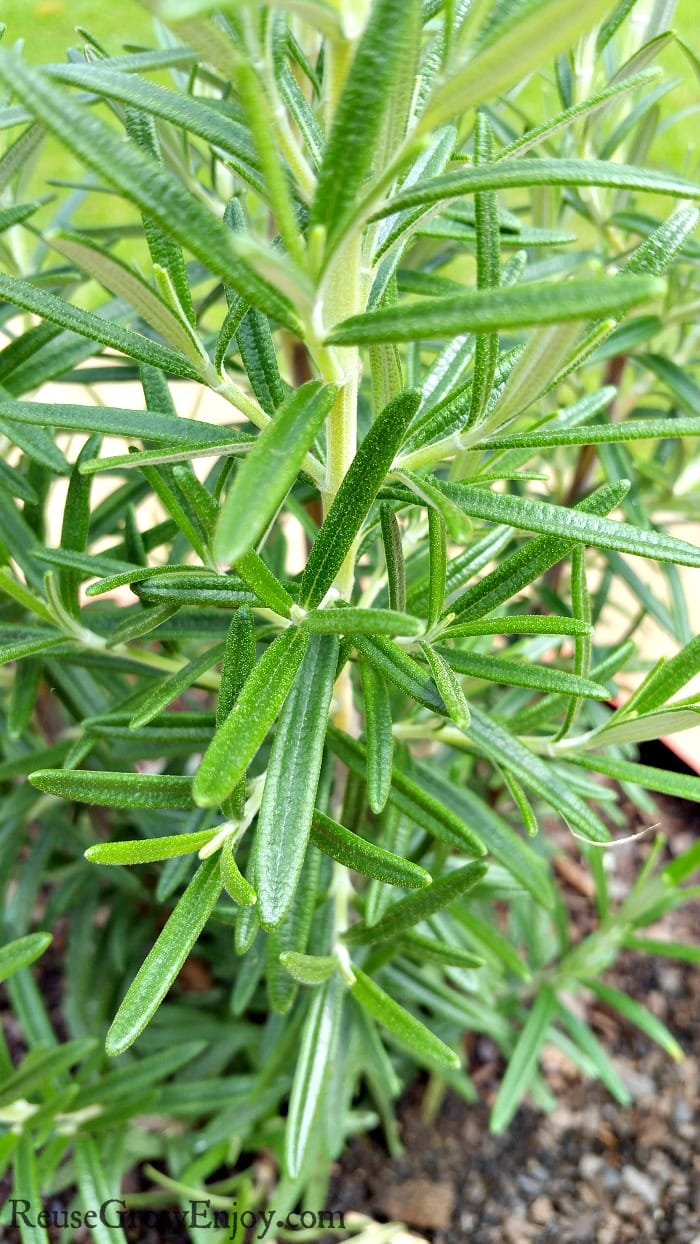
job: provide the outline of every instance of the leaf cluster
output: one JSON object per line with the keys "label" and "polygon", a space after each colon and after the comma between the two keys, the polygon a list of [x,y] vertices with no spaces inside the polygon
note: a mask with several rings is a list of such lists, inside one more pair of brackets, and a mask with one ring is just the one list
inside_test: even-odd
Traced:
{"label": "leaf cluster", "polygon": [[[255,6],[243,0],[143,0],[156,19],[154,46],[110,52],[90,36],[61,63],[32,67],[16,45],[0,48],[0,126],[8,138],[0,163],[0,436],[0,699],[2,716],[0,878],[7,894],[0,968],[27,1050],[18,1066],[0,1046],[0,1168],[13,1164],[17,1197],[71,1189],[86,1202],[114,1194],[128,1165],[145,1165],[162,1201],[197,1193],[232,1213],[262,1195],[249,1171],[221,1179],[244,1151],[271,1150],[279,1167],[278,1209],[324,1193],[330,1163],[352,1133],[380,1122],[393,1152],[399,1150],[393,1103],[418,1066],[471,1101],[463,1033],[487,1033],[508,1062],[490,1124],[504,1130],[526,1094],[545,1109],[553,1101],[538,1060],[549,1040],[624,1103],[629,1091],[570,995],[587,989],[679,1058],[678,1042],[646,1009],[601,979],[622,947],[694,959],[697,951],[644,936],[644,929],[693,895],[694,848],[668,862],[657,838],[629,895],[619,900],[604,860],[626,827],[611,778],[654,820],[651,791],[700,800],[700,780],[639,763],[637,744],[696,726],[699,708],[687,685],[700,668],[685,592],[700,550],[684,533],[697,485],[698,186],[688,171],[660,165],[650,147],[662,117],[655,59],[674,36],[651,29],[640,47],[630,5],[534,0],[524,5],[299,0]],[[572,929],[554,863],[564,849],[580,852],[591,871],[597,925],[582,941]],[[30,970],[57,927],[67,927],[61,1020],[45,1005]],[[37,158],[45,141],[58,142],[86,171],[47,203]],[[662,629],[664,655],[651,667],[634,642],[645,617]],[[625,703],[619,694],[630,672],[639,685]],[[124,1240],[120,1229],[103,1228],[98,1243]]]}

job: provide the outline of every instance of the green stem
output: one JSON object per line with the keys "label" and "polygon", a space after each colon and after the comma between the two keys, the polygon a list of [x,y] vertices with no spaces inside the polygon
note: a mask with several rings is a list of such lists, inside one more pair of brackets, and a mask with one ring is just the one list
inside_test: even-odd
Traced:
{"label": "green stem", "polygon": [[[325,379],[336,382],[341,378],[343,383],[329,416],[326,475],[322,490],[323,512],[327,513],[349,468],[357,450],[357,409],[361,366],[359,349],[352,347],[331,351],[322,347],[316,350],[316,359]],[[346,240],[335,256],[325,275],[319,294],[315,312],[318,322],[318,336],[322,340],[327,327],[362,310],[364,289],[362,265],[362,237],[359,231]],[[334,586],[344,599],[349,599],[353,588],[356,551],[354,547],[348,554],[337,576]]]}

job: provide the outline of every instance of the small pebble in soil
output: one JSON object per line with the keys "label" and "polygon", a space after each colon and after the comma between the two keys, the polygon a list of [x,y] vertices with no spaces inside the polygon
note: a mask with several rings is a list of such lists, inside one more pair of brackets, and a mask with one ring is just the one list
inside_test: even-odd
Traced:
{"label": "small pebble in soil", "polygon": [[635,1167],[626,1164],[622,1171],[622,1181],[627,1189],[651,1206],[658,1203],[658,1188],[651,1178]]}

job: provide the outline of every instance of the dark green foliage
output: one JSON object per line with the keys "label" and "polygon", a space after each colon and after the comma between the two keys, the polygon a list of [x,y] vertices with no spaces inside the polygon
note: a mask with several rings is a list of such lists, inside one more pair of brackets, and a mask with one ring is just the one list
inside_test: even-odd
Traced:
{"label": "dark green foliage", "polygon": [[[507,1127],[524,1097],[549,1100],[538,1062],[544,1041],[558,1040],[623,1103],[630,1095],[584,1016],[591,992],[678,1058],[678,1042],[643,1005],[601,980],[621,947],[695,961],[698,951],[643,932],[695,892],[696,847],[664,863],[662,838],[649,848],[632,891],[622,899],[600,860],[627,825],[602,777],[619,781],[652,823],[650,790],[700,800],[700,779],[638,762],[636,744],[696,726],[700,708],[687,686],[700,667],[684,594],[700,551],[682,532],[693,511],[700,398],[696,352],[698,186],[649,147],[659,106],[652,63],[672,34],[637,48],[630,4],[557,0],[480,4],[298,0],[254,6],[201,0],[148,0],[157,47],[72,49],[68,64],[28,65],[12,33],[0,55],[0,126],[9,136],[0,160],[0,427],[6,460],[0,463],[0,870],[5,912],[0,968],[24,1054],[16,1064],[0,1040],[0,1166],[19,1197],[78,1195],[85,1204],[114,1197],[131,1166],[159,1185],[157,1204],[200,1196],[233,1212],[265,1196],[252,1155],[264,1149],[278,1165],[277,1210],[324,1199],[329,1167],[351,1134],[380,1121],[395,1152],[393,1102],[418,1066],[470,1097],[462,1050],[465,1031],[488,1034],[508,1063],[490,1117],[495,1132]],[[557,881],[552,816],[570,829],[594,879],[593,931],[573,939]],[[49,203],[36,157],[44,137],[86,172]],[[40,997],[41,954],[62,983],[60,1026]],[[646,614],[663,628],[663,646],[653,667],[634,645]],[[543,115],[539,100],[555,59],[561,100]],[[100,1227],[97,1244],[124,1244],[121,1229]],[[47,1244],[45,1229],[22,1229],[24,1244]],[[638,557],[659,577],[649,588]]]}

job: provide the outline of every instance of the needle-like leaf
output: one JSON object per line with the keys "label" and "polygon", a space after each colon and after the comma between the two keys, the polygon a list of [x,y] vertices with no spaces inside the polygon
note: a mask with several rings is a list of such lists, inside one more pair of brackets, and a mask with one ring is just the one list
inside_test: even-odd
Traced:
{"label": "needle-like leaf", "polygon": [[279,923],[293,901],[308,842],[317,790],[329,711],[338,657],[338,640],[332,636],[314,636],[309,640],[294,682],[281,714],[269,758],[256,834],[256,888],[258,896],[260,920],[264,927],[273,928]]}
{"label": "needle-like leaf", "polygon": [[485,289],[473,293],[441,298],[430,298],[414,304],[389,307],[350,317],[332,329],[327,338],[328,343],[336,345],[364,345],[382,342],[409,342],[470,332],[481,332],[556,323],[568,320],[582,321],[596,317],[618,316],[634,306],[663,295],[664,286],[656,277],[626,276],[612,281],[588,281],[576,279],[556,284],[552,282],[533,283],[510,289]]}
{"label": "needle-like leaf", "polygon": [[111,1025],[105,1041],[106,1052],[113,1056],[120,1054],[130,1047],[150,1021],[165,997],[213,910],[221,890],[218,859],[212,858],[201,865],[171,914],[166,924],[130,986]]}
{"label": "needle-like leaf", "polygon": [[461,485],[435,481],[445,495],[471,516],[496,523],[505,523],[527,530],[561,536],[598,547],[611,549],[648,558],[696,567],[700,566],[700,549],[686,542],[661,532],[638,528],[584,513],[580,510],[566,509],[552,504]]}
{"label": "needle-like leaf", "polygon": [[337,492],[332,505],[316,538],[301,580],[300,604],[306,608],[318,605],[332,584],[365,519],[420,404],[421,396],[418,391],[407,391],[390,403],[381,413],[367,434]]}
{"label": "needle-like leaf", "polygon": [[193,800],[201,806],[217,806],[231,793],[244,773],[275,720],[291,688],[304,655],[308,640],[297,628],[291,628],[277,637],[269,646],[247,679],[233,708],[218,729],[202,760],[192,786]]}
{"label": "needle-like leaf", "polygon": [[298,475],[305,457],[333,404],[337,389],[336,385],[322,385],[315,381],[310,381],[291,395],[282,405],[257,439],[238,469],[232,486],[221,509],[214,542],[214,551],[218,560],[234,564],[258,542]]}

